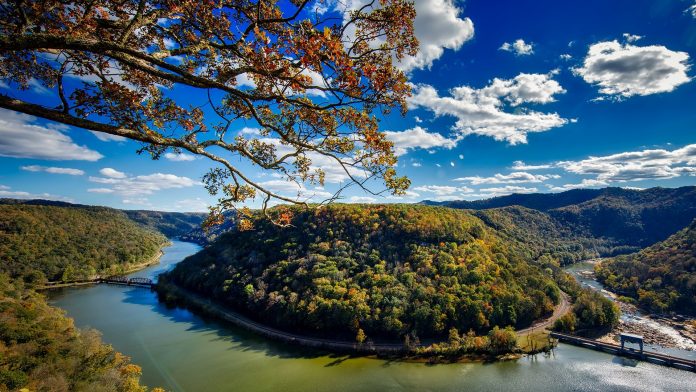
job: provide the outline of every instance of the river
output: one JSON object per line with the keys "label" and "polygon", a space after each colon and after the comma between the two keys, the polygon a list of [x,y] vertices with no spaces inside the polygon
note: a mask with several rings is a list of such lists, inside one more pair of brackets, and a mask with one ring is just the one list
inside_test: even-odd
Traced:
{"label": "river", "polygon": [[[160,386],[172,391],[299,391],[505,391],[682,391],[693,390],[696,380],[695,373],[639,362],[562,344],[549,356],[539,355],[506,362],[432,365],[336,355],[293,347],[267,340],[233,327],[200,317],[184,309],[172,309],[159,302],[155,294],[146,289],[107,285],[61,289],[51,293],[50,303],[66,310],[79,327],[92,327],[102,332],[104,341],[130,357],[143,368],[142,382],[149,386]],[[173,240],[158,264],[130,276],[155,277],[199,249],[197,245]]]}

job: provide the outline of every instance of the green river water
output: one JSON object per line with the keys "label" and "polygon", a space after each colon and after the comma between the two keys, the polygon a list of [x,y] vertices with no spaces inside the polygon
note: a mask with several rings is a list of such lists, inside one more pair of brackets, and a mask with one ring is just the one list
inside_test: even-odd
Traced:
{"label": "green river water", "polygon": [[[130,357],[143,368],[143,382],[149,386],[160,386],[172,391],[331,391],[628,391],[696,391],[696,373],[628,360],[606,354],[562,344],[549,356],[539,355],[508,362],[434,365],[385,361],[371,358],[355,358],[296,348],[270,341],[230,326],[200,317],[184,309],[172,309],[159,302],[155,294],[145,289],[105,285],[65,289],[50,293],[50,303],[66,310],[78,326],[95,328],[102,332],[104,341]],[[138,272],[132,276],[153,277],[200,249],[196,245],[173,240],[173,245],[167,248],[160,264]]]}

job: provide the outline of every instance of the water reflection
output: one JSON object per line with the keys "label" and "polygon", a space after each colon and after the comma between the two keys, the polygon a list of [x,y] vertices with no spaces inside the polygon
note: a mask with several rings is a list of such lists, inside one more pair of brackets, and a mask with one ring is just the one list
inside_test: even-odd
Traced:
{"label": "water reflection", "polygon": [[[307,350],[267,340],[240,329],[195,315],[186,310],[170,308],[158,301],[155,294],[145,289],[101,285],[85,288],[68,289],[54,295],[52,302],[66,310],[79,326],[90,326],[102,331],[104,339],[143,367],[143,381],[150,386],[161,386],[173,391],[329,391],[333,392],[348,391],[575,391],[684,390],[696,384],[696,374],[644,363],[629,366],[609,355],[562,344],[552,355],[529,357],[514,361],[485,364],[457,364],[431,365],[420,363],[407,363],[331,354],[314,350]],[[132,276],[147,276],[172,265],[198,249],[190,244],[175,242],[162,259],[162,264]]]}

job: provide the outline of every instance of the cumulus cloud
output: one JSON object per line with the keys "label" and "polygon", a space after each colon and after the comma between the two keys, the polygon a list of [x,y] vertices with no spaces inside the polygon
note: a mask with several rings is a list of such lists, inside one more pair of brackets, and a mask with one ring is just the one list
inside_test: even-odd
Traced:
{"label": "cumulus cloud", "polygon": [[108,134],[106,133],[94,131],[90,131],[98,140],[106,142],[110,142],[114,141],[117,142],[121,142],[127,140],[126,138],[121,136]]}
{"label": "cumulus cloud", "polygon": [[193,161],[197,158],[193,155],[184,153],[175,153],[169,152],[164,154],[165,158],[171,161],[181,162],[188,161]]}
{"label": "cumulus cloud", "polygon": [[534,53],[533,47],[533,43],[527,43],[522,39],[518,39],[511,43],[507,42],[503,43],[499,50],[511,52],[518,56],[526,55],[530,55]]}
{"label": "cumulus cloud", "polygon": [[588,83],[598,86],[600,94],[620,98],[625,98],[637,95],[641,96],[672,91],[677,87],[692,80],[687,74],[690,67],[688,63],[689,55],[685,52],[672,51],[663,46],[655,45],[641,47],[628,44],[622,44],[617,41],[606,41],[591,45],[585,59],[582,67],[574,68],[573,72],[584,79]]}
{"label": "cumulus cloud", "polygon": [[408,70],[416,68],[428,68],[443,55],[445,49],[457,50],[474,36],[474,25],[471,19],[458,17],[461,12],[453,0],[424,0],[415,2],[415,6],[417,14],[414,23],[415,34],[420,44],[418,55],[404,59],[400,65],[402,69]]}
{"label": "cumulus cloud", "polygon": [[506,184],[529,183],[540,183],[552,179],[557,179],[561,176],[553,174],[542,175],[544,174],[537,175],[525,172],[513,172],[508,174],[503,174],[499,173],[489,177],[485,177],[477,176],[456,178],[454,181],[468,182],[473,185],[492,184]]}
{"label": "cumulus cloud", "polygon": [[55,195],[47,193],[41,193],[37,194],[24,191],[17,191],[8,186],[0,185],[0,198],[30,199],[35,199],[54,200],[59,201],[74,202],[73,199],[67,197]]}
{"label": "cumulus cloud", "polygon": [[[419,42],[419,53],[415,56],[408,56],[402,60],[398,66],[405,71],[428,68],[444,54],[445,49],[457,50],[474,36],[474,25],[470,18],[461,18],[461,9],[457,7],[454,0],[419,0],[414,3],[417,14],[414,23],[414,33]],[[326,12],[332,9],[344,14],[344,20],[348,20],[350,11],[362,8],[370,3],[370,0],[347,0],[343,1],[329,0],[326,5],[319,7],[318,11]]]}
{"label": "cumulus cloud", "polygon": [[558,57],[563,60],[568,61],[572,59],[572,55],[568,54],[562,54]]}
{"label": "cumulus cloud", "polygon": [[[128,176],[121,172],[110,168],[106,168],[99,171],[104,177],[89,177],[90,182],[106,185],[102,188],[92,188],[92,192],[101,193],[112,193],[129,197],[129,200],[134,201],[142,199],[144,195],[149,195],[161,190],[173,189],[177,189],[194,186],[200,183],[187,177],[179,176],[173,174],[155,173],[147,175],[132,176]],[[112,192],[105,191],[109,188]]]}
{"label": "cumulus cloud", "polygon": [[586,159],[578,161],[567,161],[557,162],[558,166],[571,173],[582,175],[595,175],[595,180],[607,183],[612,182],[621,182],[675,178],[684,175],[696,175],[696,143],[681,148],[670,151],[665,149],[654,149],[621,153],[596,157],[592,156]]}
{"label": "cumulus cloud", "polygon": [[64,133],[67,127],[56,124],[38,125],[36,117],[0,108],[0,156],[18,158],[29,158],[51,160],[76,160],[97,161],[103,157],[99,152],[92,150],[87,147],[75,144],[69,136]]}
{"label": "cumulus cloud", "polygon": [[125,173],[119,171],[112,168],[106,168],[100,169],[100,174],[103,176],[110,178],[117,179],[122,179],[127,177]]}
{"label": "cumulus cloud", "polygon": [[685,11],[685,12],[689,14],[694,18],[696,18],[696,3],[688,7]]}
{"label": "cumulus cloud", "polygon": [[37,165],[29,165],[27,166],[22,166],[21,169],[26,171],[35,172],[44,172],[54,174],[63,174],[77,176],[83,175],[86,173],[82,170],[72,168],[54,167],[48,167]]}
{"label": "cumulus cloud", "polygon": [[348,200],[352,203],[358,203],[369,204],[377,202],[377,199],[367,196],[353,196]]}
{"label": "cumulus cloud", "polygon": [[109,188],[90,188],[86,190],[91,193],[107,194],[114,193],[114,190]]}
{"label": "cumulus cloud", "polygon": [[554,166],[549,164],[535,165],[529,165],[522,161],[515,161],[513,164],[512,169],[518,171],[540,170],[549,169],[553,167]]}
{"label": "cumulus cloud", "polygon": [[609,184],[606,182],[594,179],[584,179],[579,183],[567,184],[560,186],[547,185],[547,187],[550,191],[555,192],[567,191],[567,190],[588,188],[595,187],[603,187]]}
{"label": "cumulus cloud", "polygon": [[566,92],[553,78],[557,71],[553,71],[547,74],[520,74],[511,80],[495,79],[486,87],[478,89],[467,86],[456,87],[450,90],[450,96],[440,96],[434,87],[424,84],[415,86],[413,95],[408,101],[412,108],[422,107],[433,111],[436,116],[448,115],[457,118],[454,129],[464,136],[473,134],[492,137],[496,140],[505,141],[513,145],[527,142],[528,133],[543,132],[568,123],[567,119],[562,118],[556,113],[544,113],[523,108],[522,104],[545,104],[555,101],[555,96]]}
{"label": "cumulus cloud", "polygon": [[394,143],[395,155],[403,155],[414,149],[428,149],[438,147],[449,149],[454,148],[460,139],[449,139],[438,133],[431,133],[419,126],[404,131],[398,132],[386,131],[385,134],[387,139]]}
{"label": "cumulus cloud", "polygon": [[461,187],[452,186],[434,185],[424,185],[422,186],[414,187],[413,190],[425,193],[430,193],[439,196],[449,196],[457,194],[461,194],[474,192],[474,190],[468,187],[463,186]]}
{"label": "cumulus cloud", "polygon": [[643,38],[643,36],[631,34],[629,33],[624,33],[623,36],[626,41],[630,43],[635,42]]}
{"label": "cumulus cloud", "polygon": [[508,186],[510,185],[502,187],[497,187],[485,188],[479,189],[479,193],[475,196],[486,198],[512,194],[515,193],[522,193],[522,194],[538,192],[538,188],[532,187]]}

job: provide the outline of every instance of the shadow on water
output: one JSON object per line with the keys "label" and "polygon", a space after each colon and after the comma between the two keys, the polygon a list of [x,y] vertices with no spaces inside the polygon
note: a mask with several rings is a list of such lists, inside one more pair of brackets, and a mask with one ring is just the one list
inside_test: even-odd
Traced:
{"label": "shadow on water", "polygon": [[639,363],[639,361],[635,359],[623,357],[616,356],[612,359],[612,363],[615,363],[625,367],[637,367]]}
{"label": "shadow on water", "polygon": [[187,331],[191,332],[215,334],[215,341],[221,341],[229,344],[228,350],[262,353],[267,356],[284,359],[314,359],[324,357],[334,360],[325,366],[336,366],[356,356],[302,347],[267,339],[230,323],[206,315],[195,313],[189,309],[170,305],[160,301],[156,293],[143,288],[131,288],[124,291],[125,296],[123,302],[128,304],[142,306],[174,323],[184,323],[188,325]]}

